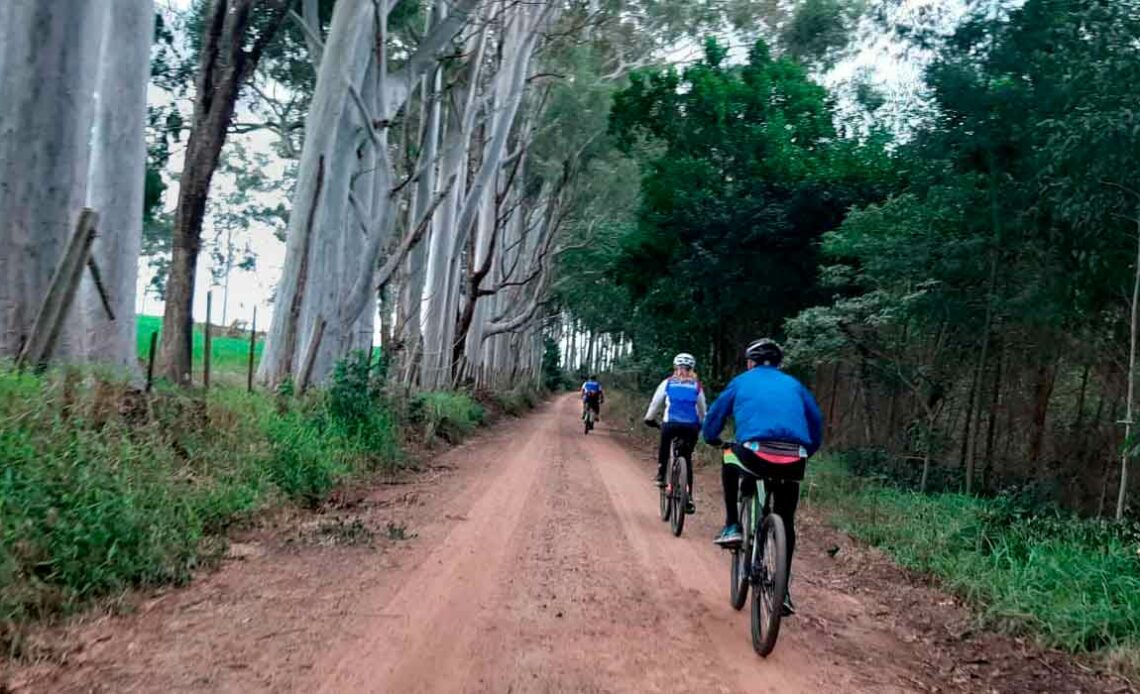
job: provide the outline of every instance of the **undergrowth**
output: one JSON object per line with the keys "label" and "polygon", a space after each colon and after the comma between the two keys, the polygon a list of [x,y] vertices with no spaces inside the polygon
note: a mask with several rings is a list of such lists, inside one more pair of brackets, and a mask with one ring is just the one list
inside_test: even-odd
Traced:
{"label": "undergrowth", "polygon": [[195,568],[216,559],[222,547],[221,532],[270,505],[287,501],[310,507],[320,504],[348,476],[393,466],[399,461],[398,430],[365,358],[359,355],[339,365],[329,389],[300,398],[276,397],[223,388],[202,392],[165,391],[148,398],[127,386],[68,371],[35,376],[0,369],[0,643],[17,652],[19,627],[25,621],[68,613],[95,598],[131,588],[185,582]]}
{"label": "undergrowth", "polygon": [[409,421],[414,425],[420,427],[424,444],[430,446],[434,445],[441,440],[450,443],[458,443],[484,421],[484,410],[470,395],[461,392],[441,391],[427,391],[414,394],[409,403]]}
{"label": "undergrowth", "polygon": [[822,502],[839,528],[864,541],[884,549],[905,568],[936,577],[944,587],[966,600],[988,626],[1012,633],[1031,635],[1044,645],[1078,653],[1101,651],[1117,654],[1138,651],[1140,643],[1140,526],[1085,519],[1059,511],[1032,511],[1011,495],[984,499],[953,493],[925,495],[854,475],[837,459],[822,459],[808,468],[811,500]]}

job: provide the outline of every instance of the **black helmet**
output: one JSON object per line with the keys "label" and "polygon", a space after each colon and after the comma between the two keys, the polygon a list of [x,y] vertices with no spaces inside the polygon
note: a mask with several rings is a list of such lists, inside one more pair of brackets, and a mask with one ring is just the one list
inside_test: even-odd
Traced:
{"label": "black helmet", "polygon": [[749,344],[745,351],[745,358],[761,365],[779,366],[783,358],[783,350],[774,340],[767,338],[762,338]]}

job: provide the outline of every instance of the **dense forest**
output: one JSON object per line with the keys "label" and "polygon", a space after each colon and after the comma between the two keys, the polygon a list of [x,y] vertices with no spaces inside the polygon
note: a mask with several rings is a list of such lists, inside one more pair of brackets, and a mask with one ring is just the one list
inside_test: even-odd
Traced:
{"label": "dense forest", "polygon": [[924,102],[897,127],[887,100],[866,83],[854,92],[868,118],[838,118],[840,96],[823,88],[795,52],[758,41],[743,64],[728,61],[725,48],[710,40],[700,61],[685,67],[638,70],[615,95],[607,129],[614,150],[639,165],[641,196],[620,219],[608,218],[612,238],[568,256],[559,293],[575,326],[598,332],[619,332],[635,345],[631,369],[657,368],[680,349],[697,353],[707,382],[716,385],[741,368],[740,346],[755,335],[773,335],[788,341],[790,367],[811,380],[825,410],[832,446],[864,448],[863,462],[925,486],[991,492],[1009,488],[1097,515],[1122,514],[1127,507],[1127,464],[1131,451],[1132,363],[1140,190],[1133,104],[1138,69],[1131,41],[1140,31],[1134,3],[1031,1],[1023,3],[980,3],[951,31],[895,26],[930,58],[923,77]]}

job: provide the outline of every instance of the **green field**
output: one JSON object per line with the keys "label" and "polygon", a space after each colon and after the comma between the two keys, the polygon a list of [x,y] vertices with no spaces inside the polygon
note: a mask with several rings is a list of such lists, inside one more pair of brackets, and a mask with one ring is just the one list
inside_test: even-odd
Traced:
{"label": "green field", "polygon": [[[214,373],[234,374],[246,372],[248,357],[248,336],[241,338],[227,337],[215,334],[212,340],[212,369]],[[161,317],[140,315],[137,318],[137,339],[139,359],[145,363],[147,356],[151,334],[161,329]],[[193,358],[195,375],[199,376],[202,370],[204,347],[204,333],[202,324],[196,324],[193,335]],[[264,338],[260,337],[255,347],[255,367],[260,358],[264,344]],[[222,328],[215,326],[216,332],[220,332]]]}

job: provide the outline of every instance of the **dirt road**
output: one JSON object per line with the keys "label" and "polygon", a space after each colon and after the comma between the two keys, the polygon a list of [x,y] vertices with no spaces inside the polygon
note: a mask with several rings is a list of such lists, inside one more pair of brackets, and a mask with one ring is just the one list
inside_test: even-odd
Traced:
{"label": "dirt road", "polygon": [[[190,586],[141,602],[132,616],[104,617],[42,634],[44,661],[9,672],[9,687],[16,691],[675,692],[1112,691],[1119,685],[1074,668],[1060,656],[994,637],[972,637],[963,611],[933,591],[909,581],[883,561],[812,520],[809,506],[797,561],[796,594],[802,613],[787,622],[773,657],[760,660],[750,648],[747,611],[735,613],[727,603],[727,557],[709,542],[721,518],[717,479],[707,470],[698,477],[698,511],[679,540],[659,520],[648,452],[637,452],[605,422],[588,438],[577,428],[575,400],[566,397],[441,457],[424,480],[377,490],[291,536],[267,529],[238,543],[225,567]],[[366,542],[351,541],[381,529],[381,536]],[[986,656],[962,663],[975,651]]]}

